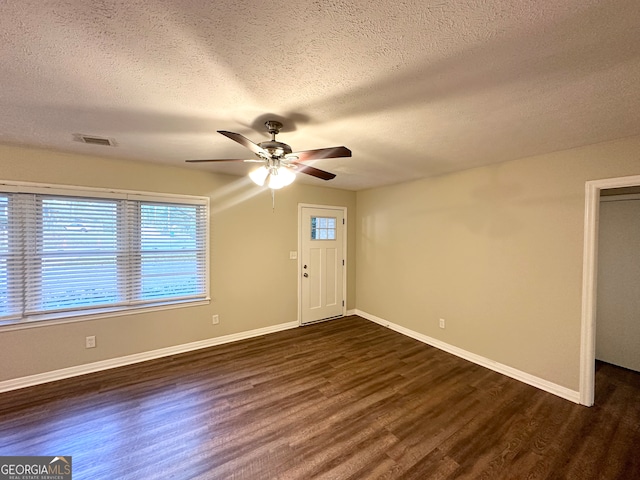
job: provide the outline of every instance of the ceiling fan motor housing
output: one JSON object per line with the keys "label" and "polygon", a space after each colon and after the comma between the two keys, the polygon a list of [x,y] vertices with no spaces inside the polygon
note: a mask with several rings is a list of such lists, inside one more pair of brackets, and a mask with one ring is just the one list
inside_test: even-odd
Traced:
{"label": "ceiling fan motor housing", "polygon": [[261,148],[265,150],[273,157],[282,157],[293,152],[290,146],[284,143],[273,140],[274,141],[268,141],[262,142],[258,144]]}

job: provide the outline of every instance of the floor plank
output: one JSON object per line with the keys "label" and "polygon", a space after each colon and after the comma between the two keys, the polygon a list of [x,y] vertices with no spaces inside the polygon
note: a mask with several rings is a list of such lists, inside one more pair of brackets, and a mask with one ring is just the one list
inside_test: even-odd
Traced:
{"label": "floor plank", "polygon": [[0,455],[73,455],[74,479],[314,479],[627,479],[640,478],[640,374],[599,362],[596,371],[596,406],[587,409],[448,354],[355,316],[129,366],[0,394]]}

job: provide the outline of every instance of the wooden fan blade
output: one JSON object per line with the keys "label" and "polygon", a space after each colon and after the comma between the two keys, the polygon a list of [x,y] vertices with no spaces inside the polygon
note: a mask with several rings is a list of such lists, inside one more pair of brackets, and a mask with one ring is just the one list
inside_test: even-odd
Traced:
{"label": "wooden fan blade", "polygon": [[336,177],[336,175],[332,173],[309,166],[307,165],[295,164],[296,171],[303,173],[325,180],[330,180]]}
{"label": "wooden fan blade", "polygon": [[[286,156],[293,163],[304,162],[304,161],[320,159],[331,158],[351,157],[352,153],[349,149],[343,146],[333,147],[306,151],[294,152]],[[290,157],[298,157],[296,159]]]}
{"label": "wooden fan blade", "polygon": [[237,133],[226,131],[216,131],[219,133],[235,141],[240,144],[249,149],[254,153],[258,155],[268,155],[268,153],[258,145],[248,139],[242,135]]}
{"label": "wooden fan blade", "polygon": [[189,163],[210,162],[243,162],[248,160],[242,159],[190,159],[188,160],[184,160]]}

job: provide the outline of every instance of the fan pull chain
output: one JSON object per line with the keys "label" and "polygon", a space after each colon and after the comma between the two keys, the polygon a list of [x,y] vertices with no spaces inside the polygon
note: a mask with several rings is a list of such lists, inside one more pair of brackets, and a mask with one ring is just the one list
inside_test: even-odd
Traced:
{"label": "fan pull chain", "polygon": [[269,189],[271,190],[272,198],[272,212],[275,213],[275,190],[273,189]]}

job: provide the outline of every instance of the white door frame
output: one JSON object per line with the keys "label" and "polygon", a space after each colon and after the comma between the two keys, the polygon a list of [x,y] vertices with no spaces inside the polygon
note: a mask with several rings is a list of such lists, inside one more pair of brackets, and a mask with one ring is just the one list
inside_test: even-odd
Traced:
{"label": "white door frame", "polygon": [[315,208],[339,210],[343,212],[344,223],[343,228],[343,243],[342,247],[344,263],[343,276],[343,299],[344,303],[342,309],[342,316],[346,315],[347,303],[347,267],[348,263],[347,258],[347,228],[348,224],[347,215],[347,206],[322,205],[316,204],[298,203],[298,266],[297,270],[298,282],[298,324],[302,326],[302,281],[301,283],[302,272],[302,208]]}
{"label": "white door frame", "polygon": [[602,189],[623,187],[640,186],[640,175],[588,181],[585,186],[585,215],[583,267],[582,304],[581,333],[580,373],[579,391],[580,395],[580,403],[587,406],[593,406],[595,398],[595,337],[596,315],[598,234],[600,193]]}

